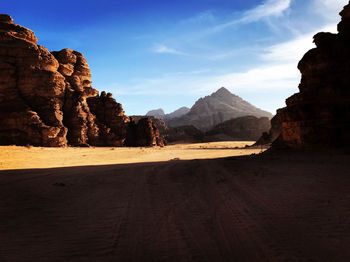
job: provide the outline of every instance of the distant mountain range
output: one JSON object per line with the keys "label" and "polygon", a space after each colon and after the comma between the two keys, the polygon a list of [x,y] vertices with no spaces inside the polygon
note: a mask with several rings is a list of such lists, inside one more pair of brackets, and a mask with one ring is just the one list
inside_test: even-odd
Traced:
{"label": "distant mountain range", "polygon": [[169,127],[189,126],[193,126],[203,131],[207,131],[219,124],[228,120],[245,116],[253,116],[258,118],[263,117],[272,118],[273,115],[269,112],[259,109],[238,96],[233,94],[228,90],[223,87],[210,95],[200,99],[193,105],[191,109],[185,108],[181,108],[170,114],[166,115],[162,109],[154,110],[147,113],[146,115],[158,117],[164,119]]}
{"label": "distant mountain range", "polygon": [[165,114],[164,110],[162,109],[150,110],[152,111],[147,112],[146,116],[152,116],[160,119],[169,120],[180,117],[186,114],[190,111],[190,109],[186,107],[182,107],[169,114]]}

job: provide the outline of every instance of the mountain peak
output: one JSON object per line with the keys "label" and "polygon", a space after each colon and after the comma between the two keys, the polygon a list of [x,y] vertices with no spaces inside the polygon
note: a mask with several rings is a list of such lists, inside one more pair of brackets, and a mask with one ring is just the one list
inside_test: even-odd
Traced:
{"label": "mountain peak", "polygon": [[213,95],[220,95],[218,96],[227,95],[231,96],[233,95],[227,88],[223,87],[221,87],[221,88],[217,90],[217,91],[212,94]]}
{"label": "mountain peak", "polygon": [[222,87],[215,92],[210,95],[209,98],[213,99],[213,98],[225,103],[229,103],[228,104],[232,103],[233,100],[238,102],[242,101],[242,98],[230,92],[227,88],[223,87]]}
{"label": "mountain peak", "polygon": [[210,95],[199,99],[191,108],[189,113],[185,115],[182,119],[175,119],[169,126],[192,125],[201,130],[205,131],[222,122],[232,119],[245,116],[266,117],[271,118],[273,114],[262,110],[254,106],[240,97],[232,93],[224,87],[222,87]]}

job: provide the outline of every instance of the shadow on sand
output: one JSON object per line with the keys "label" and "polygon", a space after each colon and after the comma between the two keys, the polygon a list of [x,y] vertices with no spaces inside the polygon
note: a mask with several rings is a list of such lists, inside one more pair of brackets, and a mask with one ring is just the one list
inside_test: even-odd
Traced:
{"label": "shadow on sand", "polygon": [[325,261],[345,261],[350,259],[350,212],[350,165],[349,156],[311,156],[287,154],[282,156],[265,154],[254,157],[238,157],[210,160],[172,161],[157,163],[136,164],[0,171],[0,261],[272,261],[302,261],[306,260]]}

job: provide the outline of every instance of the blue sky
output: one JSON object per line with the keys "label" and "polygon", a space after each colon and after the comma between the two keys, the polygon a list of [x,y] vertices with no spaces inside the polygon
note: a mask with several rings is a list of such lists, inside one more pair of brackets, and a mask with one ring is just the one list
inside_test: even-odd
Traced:
{"label": "blue sky", "polygon": [[112,92],[117,101],[122,103],[127,114],[145,114],[149,109],[162,108],[168,113],[182,106],[191,106],[198,98],[209,94],[223,86],[257,106],[274,113],[276,109],[283,106],[286,98],[297,91],[300,75],[296,67],[303,54],[312,47],[312,36],[319,31],[327,31],[336,32],[336,25],[339,21],[339,12],[349,0],[171,0],[98,0],[62,0],[58,1],[20,0],[5,0],[0,2],[0,12],[9,14],[14,18],[15,22],[33,30],[39,39],[39,43],[51,50],[58,50],[69,47],[81,52],[87,57],[93,76],[93,84],[97,89]]}

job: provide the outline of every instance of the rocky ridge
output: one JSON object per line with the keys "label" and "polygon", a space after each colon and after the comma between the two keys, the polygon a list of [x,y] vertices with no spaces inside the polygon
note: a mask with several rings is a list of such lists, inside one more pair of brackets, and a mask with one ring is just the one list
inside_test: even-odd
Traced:
{"label": "rocky ridge", "polygon": [[[58,52],[50,52],[44,47],[38,45],[38,40],[32,31],[14,23],[13,19],[8,15],[0,15],[0,144],[5,145],[13,144],[18,145],[51,146],[57,147],[70,145],[77,146],[123,146],[128,135],[130,120],[125,114],[121,105],[117,103],[110,93],[101,92],[101,94],[91,86],[91,73],[86,60],[82,54],[70,49],[64,49]],[[152,125],[150,119],[144,119],[136,131],[138,137],[143,137],[147,142],[141,142],[142,146],[151,146],[157,144],[162,144],[162,139]],[[131,144],[137,146],[138,141]]]}

